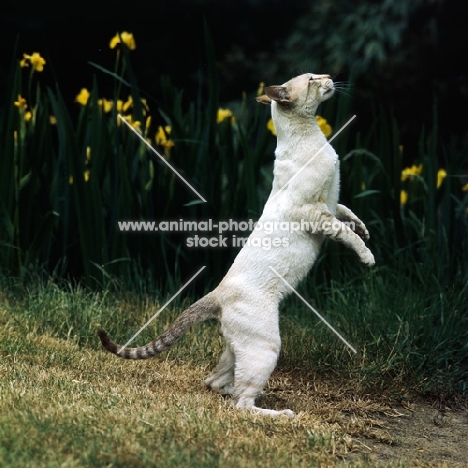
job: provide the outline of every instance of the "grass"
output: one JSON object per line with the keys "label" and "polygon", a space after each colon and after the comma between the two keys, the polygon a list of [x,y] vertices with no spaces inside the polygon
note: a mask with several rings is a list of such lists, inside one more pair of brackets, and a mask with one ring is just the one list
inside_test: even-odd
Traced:
{"label": "grass", "polygon": [[[222,346],[214,323],[201,324],[161,358],[146,362],[123,362],[100,351],[95,331],[101,325],[122,343],[132,336],[182,284],[196,265],[207,265],[208,279],[197,282],[198,296],[224,275],[236,250],[187,249],[179,236],[118,233],[117,220],[192,220],[257,219],[269,191],[275,138],[267,128],[268,109],[255,103],[254,92],[231,106],[235,117],[218,122],[218,85],[213,45],[206,31],[206,86],[191,100],[162,78],[159,97],[144,99],[131,68],[130,51],[122,46],[113,72],[94,64],[98,74],[85,104],[65,103],[58,82],[48,87],[44,78],[33,70],[20,69],[15,52],[5,108],[0,109],[0,376],[0,466],[328,466],[340,461],[366,465],[365,440],[395,443],[375,419],[391,409],[388,402],[422,397],[444,408],[464,405],[468,391],[468,299],[466,150],[455,142],[439,142],[436,107],[431,130],[422,128],[418,150],[408,158],[400,144],[398,124],[386,109],[376,111],[375,120],[354,133],[346,130],[333,143],[341,159],[342,200],[367,223],[378,267],[364,272],[351,252],[336,244],[326,242],[326,249],[298,291],[360,351],[356,357],[293,295],[283,303],[281,321],[283,345],[278,367],[259,403],[267,407],[294,409],[299,415],[293,421],[269,420],[234,411],[227,400],[206,391],[201,382],[218,359]],[[117,118],[118,102],[128,106],[124,114],[210,202],[202,205],[179,182]],[[320,110],[336,131],[352,116],[351,101],[340,95]],[[141,344],[166,328],[189,300],[180,298],[137,338]],[[110,111],[100,101],[103,89],[113,89]],[[164,126],[172,128],[166,136],[174,146],[153,137]]]}
{"label": "grass", "polygon": [[[292,425],[286,421],[268,421],[233,411],[229,402],[206,391],[202,384],[202,377],[213,364],[213,355],[219,352],[220,344],[213,326],[202,327],[181,346],[168,353],[156,362],[130,362],[118,361],[91,346],[80,348],[74,339],[52,338],[52,326],[46,335],[37,334],[44,324],[37,324],[28,331],[24,329],[25,320],[16,316],[20,305],[10,303],[8,309],[2,307],[1,346],[1,387],[2,401],[0,462],[3,466],[218,466],[220,461],[238,466],[251,466],[251,460],[277,466],[288,466],[294,457],[303,462],[332,459],[335,446],[336,431],[326,425],[321,428],[323,440],[309,441],[314,447],[314,454],[291,456],[291,446],[304,444],[312,437],[305,431],[320,424],[314,415]],[[62,293],[68,308],[77,301],[90,311],[97,302],[84,299],[81,291]],[[120,301],[120,312],[129,313],[137,304]],[[42,296],[49,306],[57,305],[56,294]],[[106,311],[112,316],[111,304],[107,304]],[[210,336],[209,345],[204,342],[209,332]]]}
{"label": "grass", "polygon": [[[259,401],[261,406],[279,409],[291,408],[298,414],[294,420],[264,418],[234,410],[229,401],[204,389],[203,380],[215,364],[223,347],[215,322],[199,324],[168,352],[153,360],[133,362],[120,360],[100,350],[95,333],[97,326],[105,326],[119,341],[124,341],[157,311],[164,298],[146,294],[109,290],[97,293],[63,282],[31,280],[28,285],[4,281],[0,290],[0,465],[5,466],[250,466],[328,466],[352,460],[353,466],[368,466],[365,446],[371,441],[391,447],[398,442],[378,420],[379,416],[394,411],[392,402],[425,397],[444,405],[459,406],[465,401],[468,378],[466,343],[466,316],[460,315],[467,290],[453,298],[438,292],[440,301],[408,286],[397,295],[396,286],[384,270],[358,276],[353,284],[314,292],[311,284],[304,284],[301,291],[361,352],[357,358],[291,296],[285,303],[281,321],[283,348],[278,367]],[[149,340],[171,322],[183,304],[166,312],[137,339],[138,343]],[[446,321],[439,322],[443,308]],[[393,466],[406,466],[395,459]]]}
{"label": "grass", "polygon": [[[307,442],[305,427],[314,427],[310,418],[292,426],[286,421],[265,421],[237,413],[230,408],[227,402],[208,394],[200,385],[193,386],[200,378],[200,370],[179,362],[175,371],[173,360],[162,360],[155,370],[154,365],[116,365],[96,352],[83,354],[75,347],[51,340],[36,340],[34,344],[41,348],[44,358],[20,366],[14,373],[14,390],[1,389],[10,410],[2,412],[2,446],[0,458],[4,466],[217,466],[221,460],[235,466],[250,465],[251,460],[265,461],[267,465],[287,466],[292,462],[291,445]],[[321,427],[323,440],[315,444],[314,455],[296,457],[305,461],[332,459],[332,454],[328,454],[336,436],[332,428]],[[67,362],[66,368],[61,361],[65,357]]]}

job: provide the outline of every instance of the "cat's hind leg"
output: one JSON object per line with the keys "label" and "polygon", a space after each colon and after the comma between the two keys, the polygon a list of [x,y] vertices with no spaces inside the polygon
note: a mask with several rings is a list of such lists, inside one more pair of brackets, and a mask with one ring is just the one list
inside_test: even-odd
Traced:
{"label": "cat's hind leg", "polygon": [[231,395],[234,391],[234,387],[231,385],[234,379],[234,373],[235,357],[231,345],[226,341],[226,348],[223,353],[217,366],[213,370],[212,374],[205,380],[205,385],[217,392],[223,395]]}
{"label": "cat's hind leg", "polygon": [[230,313],[228,318],[223,320],[223,328],[226,338],[231,344],[235,357],[234,380],[234,404],[237,409],[250,410],[256,413],[274,417],[284,415],[288,417],[294,417],[294,412],[288,409],[279,411],[270,409],[266,409],[255,406],[255,400],[262,391],[276,366],[281,344],[278,322],[278,311],[276,305],[266,303],[263,299],[256,309],[251,303],[258,302],[258,298],[251,301],[245,301],[245,306],[240,304]]}
{"label": "cat's hind leg", "polygon": [[273,417],[284,415],[291,418],[295,415],[290,409],[280,410],[276,410],[261,408],[255,406],[255,399],[260,394],[274,369],[276,366],[278,353],[274,351],[268,346],[262,346],[258,344],[247,349],[243,349],[236,357],[235,380],[235,388],[234,395],[235,405],[237,409],[251,410],[255,413]]}

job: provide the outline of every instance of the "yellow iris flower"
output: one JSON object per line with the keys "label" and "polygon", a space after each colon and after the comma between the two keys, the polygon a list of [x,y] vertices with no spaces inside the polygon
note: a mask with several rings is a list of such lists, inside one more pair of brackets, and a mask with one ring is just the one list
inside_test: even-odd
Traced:
{"label": "yellow iris flower", "polygon": [[20,95],[18,95],[18,97],[17,101],[14,102],[14,105],[20,109],[21,111],[21,109],[25,110],[27,107],[27,102],[25,98],[24,98]]}
{"label": "yellow iris flower", "polygon": [[14,103],[15,106],[18,107],[20,113],[23,117],[26,122],[29,122],[32,118],[32,112],[27,110],[28,107],[26,99],[24,98],[20,95],[18,95],[18,99]]}
{"label": "yellow iris flower", "polygon": [[20,67],[25,67],[29,65],[30,63],[33,68],[34,71],[42,72],[46,63],[45,59],[43,59],[39,53],[35,52],[34,53],[30,55],[26,54],[23,54],[23,58],[20,62]]}
{"label": "yellow iris flower", "polygon": [[171,127],[169,126],[164,126],[166,127],[159,126],[156,135],[155,140],[157,145],[162,146],[166,148],[170,148],[174,146],[175,146],[175,144],[172,140],[168,139],[168,136],[171,132]]}
{"label": "yellow iris flower", "polygon": [[[420,176],[423,170],[423,164],[413,165],[402,170],[401,175],[401,181],[403,182],[416,176]],[[446,170],[442,168],[438,170],[437,177],[437,189],[442,185],[443,181],[447,175]]]}
{"label": "yellow iris flower", "polygon": [[407,191],[403,190],[401,190],[400,195],[400,203],[401,205],[405,205],[406,204],[408,199],[408,195]]}
{"label": "yellow iris flower", "polygon": [[318,124],[322,132],[325,136],[327,138],[331,135],[332,131],[332,127],[328,124],[327,120],[322,117],[318,115],[317,114],[316,119]]}
{"label": "yellow iris flower", "polygon": [[136,43],[133,34],[125,31],[124,31],[119,34],[117,33],[110,41],[109,45],[111,49],[113,49],[120,43],[124,43],[130,50],[134,50],[136,47]]}
{"label": "yellow iris flower", "polygon": [[98,104],[101,106],[105,113],[109,113],[112,109],[113,105],[113,102],[104,98],[98,100]]}
{"label": "yellow iris flower", "polygon": [[257,96],[260,96],[264,94],[265,83],[260,81],[259,86],[257,90]]}
{"label": "yellow iris flower", "polygon": [[75,102],[76,102],[84,106],[86,105],[90,96],[90,95],[89,91],[85,88],[82,88],[80,92],[75,98]]}
{"label": "yellow iris flower", "polygon": [[[331,135],[332,131],[332,127],[328,124],[327,120],[322,117],[318,115],[317,114],[316,119],[316,120],[322,132],[327,138]],[[267,123],[267,127],[273,135],[277,136],[276,135],[276,131],[274,127],[273,119],[269,119]]]}
{"label": "yellow iris flower", "polygon": [[129,96],[126,102],[122,104],[124,105],[122,107],[123,112],[127,112],[130,107],[132,106],[133,102],[132,96]]}
{"label": "yellow iris flower", "polygon": [[118,113],[121,113],[122,111],[123,105],[123,101],[120,99],[119,98],[116,102],[116,109]]}
{"label": "yellow iris flower", "polygon": [[447,172],[445,171],[446,170],[442,168],[438,170],[437,177],[437,188],[441,188],[439,187],[441,186],[443,181],[447,175]]}
{"label": "yellow iris flower", "polygon": [[[133,120],[133,116],[131,115],[125,115],[127,116],[123,116],[123,117],[133,128],[141,133],[141,128],[140,130],[141,124],[141,122],[139,121]],[[119,123],[120,119],[118,116],[118,121]]]}
{"label": "yellow iris flower", "polygon": [[276,133],[276,130],[274,126],[273,120],[270,118],[267,123],[267,128],[274,136],[278,135]]}
{"label": "yellow iris flower", "polygon": [[417,176],[421,174],[423,169],[423,165],[421,164],[417,166],[415,165],[404,169],[401,173],[401,181],[405,181],[408,179],[412,178],[413,176]]}
{"label": "yellow iris flower", "polygon": [[229,109],[220,108],[219,110],[218,108],[217,119],[217,123],[220,123],[226,119],[230,119],[230,123],[234,123],[235,119],[233,114],[231,110]]}
{"label": "yellow iris flower", "polygon": [[145,116],[146,114],[146,113],[150,111],[149,106],[148,106],[146,98],[141,98],[141,102],[143,105],[143,112]]}

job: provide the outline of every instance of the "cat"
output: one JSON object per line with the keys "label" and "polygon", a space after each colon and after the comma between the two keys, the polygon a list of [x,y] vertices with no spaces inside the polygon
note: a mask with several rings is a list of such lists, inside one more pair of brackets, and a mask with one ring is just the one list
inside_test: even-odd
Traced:
{"label": "cat", "polygon": [[[293,417],[295,413],[291,409],[277,410],[256,407],[255,402],[276,366],[280,349],[279,316],[278,308],[281,300],[291,291],[280,276],[294,288],[307,275],[317,257],[324,238],[334,239],[353,249],[364,266],[374,266],[374,256],[365,244],[369,235],[364,223],[348,208],[338,203],[339,187],[339,163],[338,156],[319,128],[315,116],[318,105],[331,97],[334,92],[334,84],[330,76],[305,73],[281,85],[266,87],[264,95],[258,97],[257,101],[270,106],[277,137],[272,190],[259,220],[260,224],[276,222],[276,230],[253,229],[246,245],[241,249],[228,272],[216,288],[182,312],[166,331],[146,346],[123,349],[111,340],[105,331],[99,329],[98,334],[105,349],[126,359],[142,359],[151,357],[167,349],[199,321],[216,318],[221,322],[220,333],[224,338],[226,347],[217,366],[205,381],[207,387],[224,395],[232,395],[235,407],[274,417],[282,415]],[[287,232],[279,228],[278,222],[293,222],[309,221],[314,227],[313,231],[297,230]],[[264,239],[286,236],[288,242],[266,250],[260,247]],[[354,232],[345,222],[354,222]]]}

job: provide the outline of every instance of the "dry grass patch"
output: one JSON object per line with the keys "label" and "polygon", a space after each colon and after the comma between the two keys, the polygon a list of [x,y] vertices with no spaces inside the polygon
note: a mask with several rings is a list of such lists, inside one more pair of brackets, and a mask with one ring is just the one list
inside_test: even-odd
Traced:
{"label": "dry grass patch", "polygon": [[[366,394],[351,382],[346,383],[337,378],[319,376],[305,369],[288,372],[277,370],[258,403],[271,408],[291,408],[298,413],[295,419],[272,419],[234,410],[229,400],[206,390],[202,383],[212,363],[199,364],[167,354],[159,359],[137,362],[120,360],[99,350],[80,348],[74,342],[35,335],[19,336],[16,327],[6,323],[0,329],[2,343],[8,334],[11,344],[20,339],[25,346],[13,346],[14,353],[2,348],[0,370],[1,411],[0,416],[0,465],[5,466],[65,467],[80,466],[182,466],[297,467],[346,465],[361,466],[408,466],[398,459],[411,460],[412,466],[431,466],[444,460],[430,435],[428,449],[416,444],[411,452],[397,425],[405,427],[414,422],[421,408],[416,405],[407,410],[380,395]],[[450,453],[451,466],[464,463],[464,454],[468,448],[460,446],[465,452]],[[457,427],[468,429],[466,413],[456,413]],[[455,420],[443,422],[448,430]]]}
{"label": "dry grass patch", "polygon": [[[468,416],[465,410],[431,406],[409,394],[400,381],[390,382],[388,390],[369,390],[368,381],[357,371],[360,363],[353,363],[354,368],[336,365],[336,374],[315,372],[304,350],[314,346],[313,338],[301,337],[301,347],[297,347],[297,327],[286,324],[283,357],[258,402],[260,406],[277,409],[291,408],[298,415],[293,419],[272,419],[233,409],[229,399],[208,391],[202,383],[218,359],[222,347],[215,323],[200,324],[171,350],[158,358],[145,361],[125,361],[102,351],[92,328],[101,325],[127,330],[127,318],[138,312],[138,322],[142,323],[157,310],[157,304],[149,301],[119,300],[78,290],[70,294],[51,287],[17,299],[0,291],[0,467],[53,467],[97,466],[120,467],[152,466],[229,467],[396,466],[464,466],[467,451]],[[177,311],[170,311],[146,332],[150,336],[170,323]],[[83,334],[73,333],[66,339],[68,329],[83,330]],[[122,323],[113,318],[117,316],[126,318]]]}

